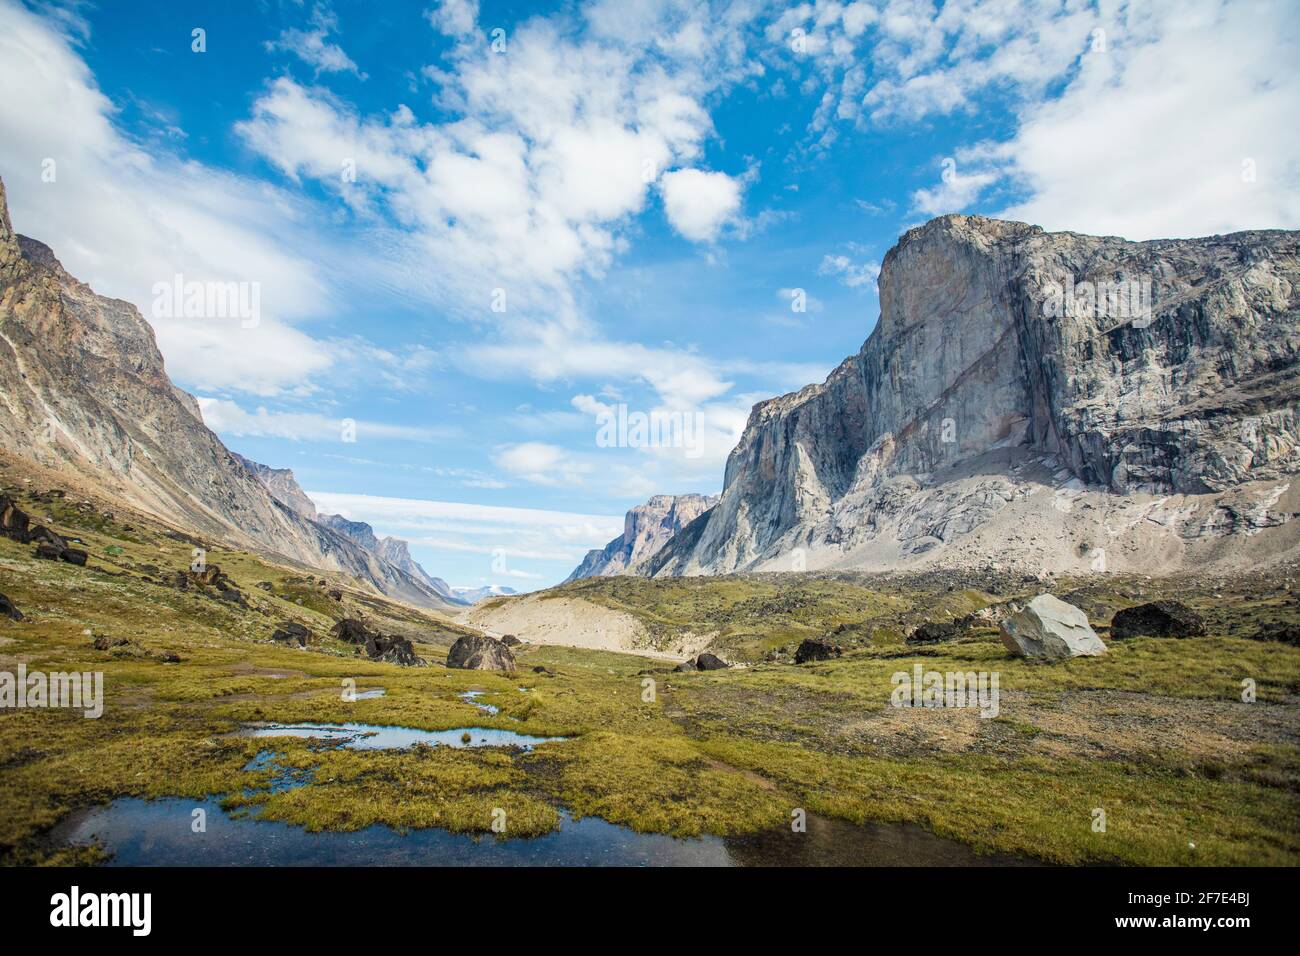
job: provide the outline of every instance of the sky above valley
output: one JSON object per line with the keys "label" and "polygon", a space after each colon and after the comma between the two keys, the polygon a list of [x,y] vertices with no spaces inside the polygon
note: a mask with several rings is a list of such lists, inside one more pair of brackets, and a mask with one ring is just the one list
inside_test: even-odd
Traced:
{"label": "sky above valley", "polygon": [[[942,213],[976,213],[1137,240],[1300,225],[1300,5],[1288,2],[1077,2],[1053,0],[815,2],[444,2],[34,3],[0,0],[0,166],[16,231],[49,243],[69,271],[100,293],[132,301],[153,325],[172,380],[199,398],[205,421],[232,450],[274,467],[289,467],[318,506],[407,539],[424,568],[458,586],[548,587],[621,530],[624,510],[656,493],[719,493],[727,459],[755,402],[823,380],[875,327],[879,263],[903,231]],[[248,311],[178,315],[168,290],[188,283],[239,283]],[[639,432],[638,415],[661,427]]]}

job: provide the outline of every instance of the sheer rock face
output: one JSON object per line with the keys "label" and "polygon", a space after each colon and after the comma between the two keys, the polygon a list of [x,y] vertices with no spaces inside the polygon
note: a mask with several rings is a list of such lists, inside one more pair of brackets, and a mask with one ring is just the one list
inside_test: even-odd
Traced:
{"label": "sheer rock face", "polygon": [[47,245],[14,234],[0,182],[0,447],[56,470],[67,470],[91,478],[104,494],[150,513],[173,526],[235,546],[275,555],[319,569],[343,571],[386,594],[431,607],[445,606],[443,599],[424,584],[279,500],[203,423],[196,401],[169,381],[152,329],[131,303],[102,297],[67,273]]}
{"label": "sheer rock face", "polygon": [[581,563],[566,580],[571,581],[583,578],[618,574],[651,557],[674,535],[714,505],[718,499],[695,494],[679,495],[655,495],[645,504],[634,507],[626,513],[624,532],[604,548],[590,550]]}
{"label": "sheer rock face", "polygon": [[[1300,470],[1300,302],[1300,232],[1258,231],[1193,240],[1128,241],[1063,233],[980,217],[944,216],[908,232],[886,256],[879,279],[881,320],[860,351],[843,362],[823,383],[756,405],[727,465],[722,500],[699,524],[686,528],[640,571],[664,575],[835,567],[867,568],[986,559],[1067,568],[1066,550],[1108,542],[1137,561],[1153,557],[1131,526],[1165,535],[1158,558],[1170,567],[1203,556],[1189,542],[1268,531],[1274,552],[1296,544],[1294,529],[1267,531],[1295,521],[1290,477]],[[1139,301],[1136,315],[1106,291],[1090,308],[1087,284],[1121,280]],[[1071,281],[1080,306],[1069,312],[1057,307]],[[1068,528],[1085,511],[1094,511],[1093,532]],[[1012,541],[1024,521],[1043,541]],[[1145,281],[1151,312],[1139,309]]]}

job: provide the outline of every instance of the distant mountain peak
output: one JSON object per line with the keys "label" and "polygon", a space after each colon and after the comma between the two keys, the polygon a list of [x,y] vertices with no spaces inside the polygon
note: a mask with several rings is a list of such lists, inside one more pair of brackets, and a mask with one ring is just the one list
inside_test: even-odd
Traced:
{"label": "distant mountain peak", "polygon": [[634,507],[626,513],[624,532],[602,548],[590,551],[566,580],[571,581],[583,578],[619,574],[652,557],[677,533],[715,505],[718,499],[697,494],[668,495],[660,494],[651,497],[645,504]]}

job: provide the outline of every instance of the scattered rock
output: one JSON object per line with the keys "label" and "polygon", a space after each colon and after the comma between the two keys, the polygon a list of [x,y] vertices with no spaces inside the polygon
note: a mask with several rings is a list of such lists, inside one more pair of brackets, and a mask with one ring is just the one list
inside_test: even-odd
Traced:
{"label": "scattered rock", "polygon": [[311,637],[311,632],[302,623],[291,621],[284,621],[273,633],[271,638],[275,641],[285,643],[300,647],[306,647]]}
{"label": "scattered rock", "polygon": [[1263,641],[1273,641],[1285,643],[1294,646],[1300,646],[1300,625],[1289,623],[1280,623],[1274,622],[1260,626],[1252,639]]}
{"label": "scattered rock", "polygon": [[501,639],[502,643],[509,647],[519,646],[523,643],[517,636],[510,634],[506,634]]}
{"label": "scattered rock", "polygon": [[0,593],[0,617],[5,617],[17,621],[23,620],[24,615],[21,612],[14,604],[11,599],[2,593]]}
{"label": "scattered rock", "polygon": [[34,554],[36,558],[46,560],[58,560],[65,549],[61,549],[56,545],[46,542],[42,542],[37,545]]}
{"label": "scattered rock", "polygon": [[677,666],[674,670],[680,672],[695,670],[704,671],[726,669],[731,666],[712,653],[704,652],[693,659],[688,660]]}
{"label": "scattered rock", "polygon": [[269,593],[275,589],[272,583],[268,581],[260,581],[255,586]]}
{"label": "scattered rock", "polygon": [[842,648],[817,639],[807,638],[800,644],[795,654],[795,664],[801,664],[811,661],[822,661],[837,658],[842,655]]}
{"label": "scattered rock", "polygon": [[464,635],[452,645],[447,658],[447,667],[460,669],[491,670],[513,672],[516,666],[512,652],[504,643],[486,635]]}
{"label": "scattered rock", "polygon": [[426,662],[415,653],[414,646],[409,639],[394,635],[384,635],[373,632],[360,619],[346,618],[339,621],[330,632],[333,636],[344,642],[358,645],[371,660],[382,661],[407,666],[426,666]]}
{"label": "scattered rock", "polygon": [[337,589],[331,589],[327,592],[329,597],[335,601],[341,602],[343,597],[341,590]]}
{"label": "scattered rock", "polygon": [[400,636],[375,634],[369,636],[365,644],[365,650],[370,659],[406,666],[424,666],[425,662],[415,653],[413,643],[408,639]]}
{"label": "scattered rock", "polygon": [[6,495],[0,495],[0,534],[27,544],[28,536],[29,516],[19,508],[13,500]]}
{"label": "scattered rock", "polygon": [[1010,651],[1032,660],[1058,660],[1081,656],[1092,656],[1105,653],[1105,646],[1091,627],[1083,611],[1049,594],[1041,594],[1033,599],[1021,610],[1008,616],[1001,624],[1001,637],[1004,644]]}
{"label": "scattered rock", "polygon": [[946,622],[930,622],[921,625],[913,630],[911,634],[906,638],[906,644],[913,645],[930,644],[953,640],[959,635],[960,630],[957,624]]}
{"label": "scattered rock", "polygon": [[1112,639],[1125,639],[1138,636],[1171,637],[1179,638],[1205,636],[1207,632],[1204,620],[1195,611],[1176,601],[1157,601],[1119,610],[1114,616],[1111,623],[1110,635]]}
{"label": "scattered rock", "polygon": [[100,651],[106,651],[125,646],[131,643],[129,639],[121,637],[114,637],[107,635],[102,635],[95,638],[92,644],[93,648]]}
{"label": "scattered rock", "polygon": [[364,645],[371,632],[363,622],[357,619],[345,618],[339,621],[331,631],[332,635],[338,639],[347,643]]}

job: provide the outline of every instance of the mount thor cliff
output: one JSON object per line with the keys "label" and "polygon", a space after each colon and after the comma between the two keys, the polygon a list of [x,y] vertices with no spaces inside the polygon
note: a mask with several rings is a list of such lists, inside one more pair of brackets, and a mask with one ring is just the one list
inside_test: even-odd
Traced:
{"label": "mount thor cliff", "polygon": [[624,573],[655,576],[828,569],[963,568],[1018,569],[1033,573],[1261,566],[1297,551],[1300,379],[1299,232],[1268,230],[1189,240],[1132,241],[1062,232],[976,216],[949,215],[911,230],[886,254],[879,279],[881,318],[860,351],[843,362],[824,382],[754,406],[740,441],[727,460],[722,498],[651,554],[634,560]]}

